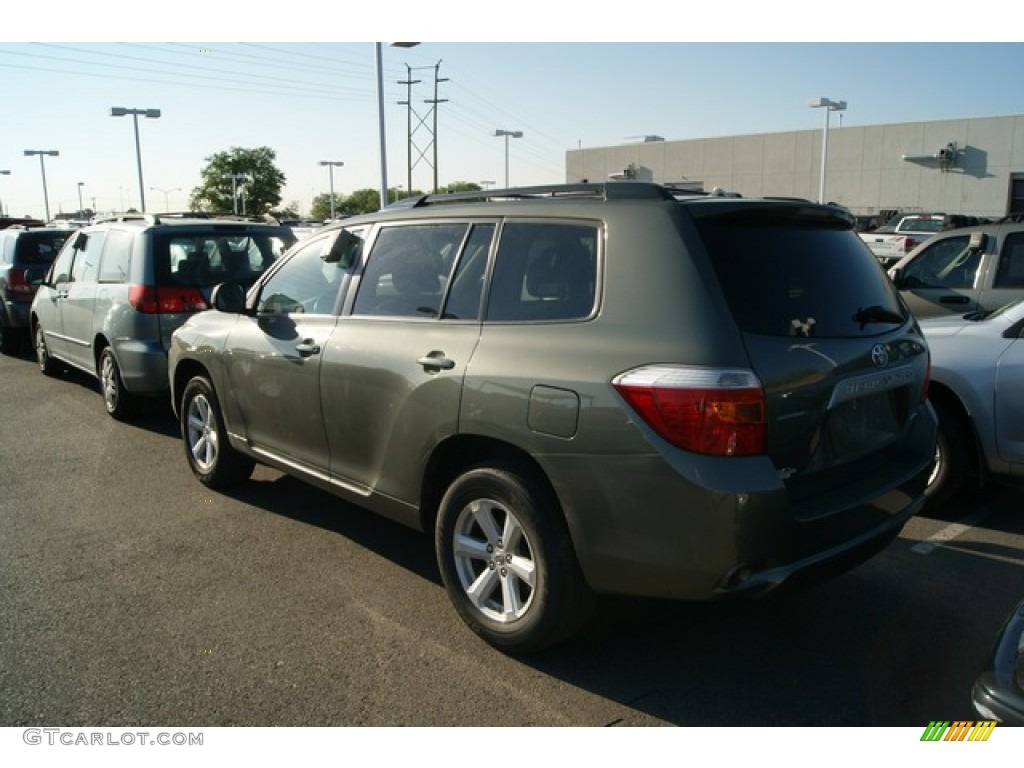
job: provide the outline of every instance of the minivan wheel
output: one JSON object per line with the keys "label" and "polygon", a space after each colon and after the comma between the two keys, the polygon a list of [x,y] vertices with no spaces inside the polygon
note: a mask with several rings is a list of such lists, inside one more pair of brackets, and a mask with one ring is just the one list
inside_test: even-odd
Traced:
{"label": "minivan wheel", "polygon": [[41,325],[35,324],[33,333],[35,350],[37,361],[40,371],[47,376],[55,376],[60,372],[61,368],[60,364],[50,356],[45,339],[45,335]]}
{"label": "minivan wheel", "polygon": [[119,367],[111,347],[105,347],[101,354],[99,364],[99,375],[100,385],[105,407],[108,414],[118,420],[126,420],[136,413],[137,398],[125,390]]}
{"label": "minivan wheel", "polygon": [[932,400],[932,404],[938,417],[938,431],[934,462],[925,491],[929,507],[938,507],[949,501],[962,487],[967,477],[969,465],[968,446],[971,436],[959,413],[947,404]]}
{"label": "minivan wheel", "polygon": [[534,652],[559,642],[578,630],[588,618],[594,599],[583,578],[567,530],[556,501],[546,488],[513,466],[476,467],[456,478],[442,499],[436,524],[435,543],[439,567],[446,590],[458,613],[471,629],[493,646],[508,653]]}
{"label": "minivan wheel", "polygon": [[255,465],[252,460],[238,452],[230,445],[217,397],[209,380],[203,377],[195,377],[188,383],[183,392],[180,411],[181,431],[187,459],[194,474],[203,484],[211,488],[224,488],[244,481],[250,477]]}

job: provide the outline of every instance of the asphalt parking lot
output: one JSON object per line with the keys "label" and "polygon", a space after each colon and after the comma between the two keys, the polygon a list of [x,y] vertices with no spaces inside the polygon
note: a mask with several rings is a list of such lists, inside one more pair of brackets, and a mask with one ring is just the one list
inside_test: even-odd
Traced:
{"label": "asphalt parking lot", "polygon": [[191,477],[169,409],[155,408],[135,425],[118,424],[106,415],[94,382],[77,374],[45,379],[27,355],[1,358],[0,516],[0,726],[248,725],[699,726],[921,726],[934,719],[974,719],[969,688],[1007,612],[1024,596],[1024,498],[1021,489],[1001,486],[968,496],[941,514],[919,515],[882,554],[839,578],[805,591],[754,602],[690,604],[606,599],[584,634],[534,658],[509,659],[479,641],[458,621],[441,585],[429,538],[359,510],[269,469],[258,469],[252,482],[233,495],[212,494]]}

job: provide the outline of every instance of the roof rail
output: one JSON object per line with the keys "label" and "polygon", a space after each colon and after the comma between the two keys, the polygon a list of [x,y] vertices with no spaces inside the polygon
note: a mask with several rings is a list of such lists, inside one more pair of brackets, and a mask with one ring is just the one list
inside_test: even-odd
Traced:
{"label": "roof rail", "polygon": [[139,221],[144,221],[149,224],[156,225],[160,223],[159,217],[146,213],[123,213],[121,214],[115,214],[104,216],[97,216],[92,219],[90,223],[94,224],[112,222]]}
{"label": "roof rail", "polygon": [[437,204],[475,201],[516,200],[555,198],[618,200],[643,199],[668,200],[674,199],[672,192],[661,185],[645,182],[631,182],[618,181],[605,183],[583,183],[563,184],[431,194],[407,197],[387,206],[388,210],[410,209]]}

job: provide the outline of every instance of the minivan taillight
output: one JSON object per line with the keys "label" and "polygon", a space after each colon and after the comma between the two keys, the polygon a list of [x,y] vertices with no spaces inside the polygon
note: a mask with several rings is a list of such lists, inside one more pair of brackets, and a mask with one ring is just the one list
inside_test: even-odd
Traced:
{"label": "minivan taillight", "polygon": [[7,287],[10,292],[14,294],[31,295],[34,291],[33,287],[28,281],[26,277],[26,271],[20,267],[13,267],[9,270]]}
{"label": "minivan taillight", "polygon": [[659,435],[677,447],[697,453],[724,456],[756,455],[764,453],[766,441],[766,401],[761,383],[753,372],[745,369],[722,369],[667,365],[649,365],[631,370],[616,377],[612,383],[627,402]]}
{"label": "minivan taillight", "polygon": [[164,314],[197,312],[209,308],[202,294],[197,288],[179,287],[162,287],[138,285],[134,285],[130,287],[129,302],[138,312],[145,314]]}

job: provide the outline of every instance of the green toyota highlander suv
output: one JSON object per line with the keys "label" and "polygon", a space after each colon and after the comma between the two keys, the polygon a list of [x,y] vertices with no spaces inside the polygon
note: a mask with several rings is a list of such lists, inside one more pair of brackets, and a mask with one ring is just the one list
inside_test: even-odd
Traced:
{"label": "green toyota highlander suv", "polygon": [[531,652],[563,639],[583,626],[596,593],[690,599],[753,595],[848,568],[884,547],[919,507],[935,448],[936,420],[926,398],[930,355],[917,324],[875,259],[864,248],[846,211],[801,201],[688,196],[649,183],[616,182],[414,197],[374,214],[348,219],[301,241],[249,290],[228,282],[214,289],[213,310],[197,314],[174,333],[169,356],[170,384],[189,466],[200,481],[215,489],[247,479],[255,463],[267,464],[392,519],[432,533],[441,575],[458,614],[483,639],[506,652]]}

